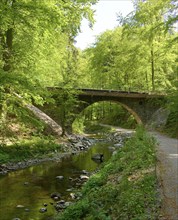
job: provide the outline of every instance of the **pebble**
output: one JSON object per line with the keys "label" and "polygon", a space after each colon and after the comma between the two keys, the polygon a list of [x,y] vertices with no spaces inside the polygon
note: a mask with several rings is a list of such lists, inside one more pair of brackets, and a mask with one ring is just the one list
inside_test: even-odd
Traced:
{"label": "pebble", "polygon": [[68,189],[65,191],[70,192],[72,191],[72,189]]}
{"label": "pebble", "polygon": [[70,195],[72,199],[76,199],[76,197],[75,193],[70,193]]}
{"label": "pebble", "polygon": [[60,209],[65,209],[66,208],[65,204],[56,204],[55,207],[58,212]]}
{"label": "pebble", "polygon": [[24,208],[24,206],[22,205],[17,205],[16,208]]}
{"label": "pebble", "polygon": [[71,202],[65,202],[65,206],[67,207],[71,205],[73,203]]}
{"label": "pebble", "polygon": [[39,212],[42,213],[47,212],[47,208],[40,208]]}
{"label": "pebble", "polygon": [[84,175],[80,175],[80,179],[83,180],[88,180],[90,178],[88,176]]}
{"label": "pebble", "polygon": [[121,147],[123,145],[119,143],[118,143],[113,145],[116,147]]}
{"label": "pebble", "polygon": [[60,198],[61,196],[61,194],[57,192],[53,192],[55,193],[52,193],[50,197],[54,199],[55,198]]}
{"label": "pebble", "polygon": [[86,175],[87,174],[89,173],[85,170],[82,170],[82,173]]}
{"label": "pebble", "polygon": [[56,197],[58,196],[52,198],[56,201],[59,200],[60,197]]}
{"label": "pebble", "polygon": [[24,182],[24,185],[29,185],[29,182]]}
{"label": "pebble", "polygon": [[64,176],[56,176],[56,180],[57,179],[61,180],[64,179]]}
{"label": "pebble", "polygon": [[56,203],[58,204],[64,204],[65,202],[65,200],[61,200]]}

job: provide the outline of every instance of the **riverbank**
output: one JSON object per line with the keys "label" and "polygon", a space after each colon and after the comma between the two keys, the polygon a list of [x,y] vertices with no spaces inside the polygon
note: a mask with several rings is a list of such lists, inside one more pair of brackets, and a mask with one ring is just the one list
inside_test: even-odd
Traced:
{"label": "riverbank", "polygon": [[124,219],[128,220],[135,219],[139,219],[143,220],[150,219],[159,219],[159,211],[160,201],[157,178],[156,175],[156,159],[155,140],[140,128],[139,128],[133,138],[128,140],[123,148],[119,148],[117,152],[113,156],[102,168],[100,171],[92,176],[83,187],[81,193],[81,199],[67,208],[63,213],[56,216],[55,220],[72,219],[101,219],[106,220],[115,219]]}
{"label": "riverbank", "polygon": [[52,161],[56,161],[60,162],[61,159],[71,154],[74,154],[83,150],[87,150],[91,145],[92,144],[89,138],[88,138],[84,136],[75,135],[71,135],[66,139],[60,139],[59,143],[58,143],[53,140],[40,141],[36,141],[36,143],[32,142],[20,142],[13,145],[5,146],[0,146],[0,174],[6,174],[9,172],[14,171],[19,169],[23,169],[27,167],[42,163],[43,162]]}
{"label": "riverbank", "polygon": [[27,141],[21,142],[7,146],[0,146],[0,174],[6,175],[9,172],[35,165],[39,164],[43,162],[52,161],[56,161],[60,162],[61,159],[72,154],[76,154],[82,151],[88,150],[93,143],[93,142],[103,140],[103,137],[106,142],[111,142],[116,144],[116,148],[123,145],[126,139],[130,138],[134,130],[119,129],[119,128],[113,131],[108,133],[104,133],[97,135],[93,138],[91,134],[75,135],[68,135],[68,137],[55,141],[54,139],[50,140],[49,139],[41,141],[41,139],[35,142],[33,141]]}

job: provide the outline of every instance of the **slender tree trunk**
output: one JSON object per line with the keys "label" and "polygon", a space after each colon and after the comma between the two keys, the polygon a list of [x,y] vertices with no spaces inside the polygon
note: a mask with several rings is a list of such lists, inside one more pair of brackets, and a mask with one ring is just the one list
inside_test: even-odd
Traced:
{"label": "slender tree trunk", "polygon": [[105,105],[103,101],[102,106],[102,118],[105,118]]}
{"label": "slender tree trunk", "polygon": [[90,119],[92,122],[93,118],[93,106],[90,110]]}
{"label": "slender tree trunk", "polygon": [[7,30],[5,34],[5,38],[3,48],[4,52],[3,50],[3,59],[4,63],[3,70],[5,71],[9,71],[11,68],[11,64],[12,50],[13,34],[13,29],[11,28]]}
{"label": "slender tree trunk", "polygon": [[[13,30],[12,25],[14,24],[14,20],[12,23],[13,24],[9,24],[9,28],[6,30],[5,34],[2,35],[2,31],[1,34],[1,42],[3,49],[3,59],[4,63],[3,70],[5,71],[9,71],[11,68],[12,49],[13,45]],[[13,9],[14,5],[16,1],[17,0],[12,0],[10,1],[5,4],[10,4],[12,9]]]}
{"label": "slender tree trunk", "polygon": [[151,54],[151,66],[152,80],[152,91],[155,91],[155,69],[154,56],[153,46],[152,45]]}
{"label": "slender tree trunk", "polygon": [[128,83],[129,79],[128,74],[127,72],[124,77],[124,88],[125,86],[124,90],[127,91],[128,91],[128,85],[129,87]]}
{"label": "slender tree trunk", "polygon": [[148,78],[148,74],[147,71],[145,76],[146,80],[146,86],[148,92],[149,90],[149,83]]}
{"label": "slender tree trunk", "polygon": [[65,128],[66,124],[66,114],[65,110],[63,110],[62,115],[62,119],[61,126],[62,124],[61,128],[62,126],[62,132],[61,136],[65,136],[66,132],[66,126]]}

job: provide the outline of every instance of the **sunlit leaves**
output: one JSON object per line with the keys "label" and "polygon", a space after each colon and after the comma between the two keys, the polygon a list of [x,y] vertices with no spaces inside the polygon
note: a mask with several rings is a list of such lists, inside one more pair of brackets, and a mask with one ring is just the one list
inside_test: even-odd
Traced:
{"label": "sunlit leaves", "polygon": [[89,63],[87,69],[90,68],[92,77],[92,86],[98,88],[106,88],[130,91],[164,91],[172,86],[172,82],[175,76],[176,60],[175,40],[177,35],[173,32],[171,28],[166,32],[166,25],[168,21],[167,16],[171,15],[171,11],[176,7],[168,0],[165,1],[161,0],[150,0],[148,1],[136,1],[136,10],[124,18],[120,15],[119,19],[121,27],[116,28],[112,31],[106,31],[98,37],[94,46],[84,53],[88,53]]}
{"label": "sunlit leaves", "polygon": [[[92,23],[93,19],[93,13],[90,6],[96,2],[95,0],[77,1],[49,0],[2,0],[0,4],[0,78],[1,98],[0,102],[3,102],[3,97],[7,98],[8,94],[13,99],[9,99],[5,104],[9,106],[18,104],[19,111],[23,105],[22,99],[27,102],[31,102],[39,104],[43,104],[45,100],[49,100],[46,86],[54,86],[63,84],[63,82],[67,77],[74,79],[74,71],[68,76],[68,72],[74,68],[74,56],[72,50],[72,45],[74,37],[80,29],[80,24],[83,17],[87,17]],[[8,36],[9,31],[11,31],[11,37]]]}

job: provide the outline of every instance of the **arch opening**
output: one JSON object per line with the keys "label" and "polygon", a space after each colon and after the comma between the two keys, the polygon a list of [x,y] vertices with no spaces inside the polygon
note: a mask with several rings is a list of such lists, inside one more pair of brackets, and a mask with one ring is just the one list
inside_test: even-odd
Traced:
{"label": "arch opening", "polygon": [[92,103],[94,104],[90,104],[82,110],[78,116],[74,121],[72,125],[72,129],[74,133],[79,133],[82,131],[86,132],[88,131],[87,126],[95,128],[97,128],[96,124],[97,125],[102,124],[107,124],[112,126],[116,126],[126,128],[135,128],[137,124],[142,124],[142,122],[140,118],[136,112],[135,112],[130,108],[126,105],[116,101],[100,101],[96,102]]}

